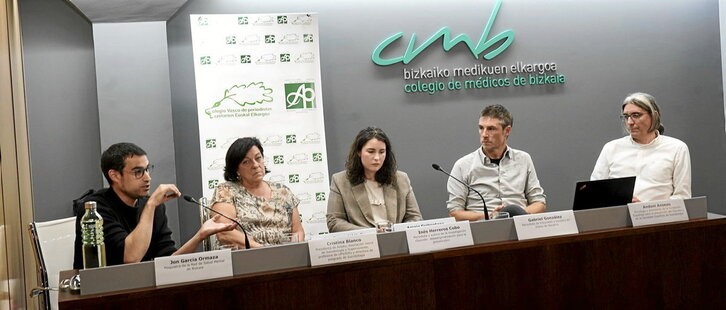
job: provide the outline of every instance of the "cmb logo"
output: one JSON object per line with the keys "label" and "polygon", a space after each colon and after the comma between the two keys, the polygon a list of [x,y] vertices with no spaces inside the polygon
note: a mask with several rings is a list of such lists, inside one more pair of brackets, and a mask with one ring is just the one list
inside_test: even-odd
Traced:
{"label": "cmb logo", "polygon": [[315,90],[314,83],[292,83],[290,84],[285,84],[286,109],[308,109],[315,108]]}
{"label": "cmb logo", "polygon": [[[387,66],[400,62],[404,64],[408,64],[422,52],[435,42],[441,42],[443,46],[444,51],[448,52],[455,46],[463,43],[469,50],[474,58],[479,59],[482,54],[484,59],[491,60],[503,52],[513,43],[515,35],[514,31],[510,29],[505,30],[496,35],[490,37],[490,33],[500,8],[502,4],[502,0],[497,0],[481,35],[476,43],[473,38],[466,34],[453,35],[448,27],[441,28],[418,46],[416,46],[417,37],[416,33],[412,33],[407,47],[402,56],[387,58],[382,57],[383,51],[390,45],[404,36],[403,32],[397,33],[387,38],[376,47],[372,54],[372,60],[376,65]],[[398,45],[403,45],[403,43],[398,43]]]}

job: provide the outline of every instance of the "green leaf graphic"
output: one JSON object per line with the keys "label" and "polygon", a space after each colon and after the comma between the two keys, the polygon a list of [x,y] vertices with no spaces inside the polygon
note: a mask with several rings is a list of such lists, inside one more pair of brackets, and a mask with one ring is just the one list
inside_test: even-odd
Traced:
{"label": "green leaf graphic", "polygon": [[205,113],[210,116],[212,115],[211,110],[220,106],[226,102],[232,102],[240,106],[260,104],[264,102],[272,102],[272,89],[265,87],[264,82],[253,82],[245,85],[235,85],[225,90],[222,98],[214,103],[210,108],[205,109]]}

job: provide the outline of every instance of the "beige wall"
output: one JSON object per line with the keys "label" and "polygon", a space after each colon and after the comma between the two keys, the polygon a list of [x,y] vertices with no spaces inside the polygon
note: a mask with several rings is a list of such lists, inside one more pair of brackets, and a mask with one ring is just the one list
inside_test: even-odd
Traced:
{"label": "beige wall", "polygon": [[37,308],[37,302],[27,298],[27,293],[35,284],[34,260],[26,227],[33,219],[32,196],[30,177],[30,167],[23,79],[21,50],[17,0],[2,0],[0,7],[0,237],[0,309]]}

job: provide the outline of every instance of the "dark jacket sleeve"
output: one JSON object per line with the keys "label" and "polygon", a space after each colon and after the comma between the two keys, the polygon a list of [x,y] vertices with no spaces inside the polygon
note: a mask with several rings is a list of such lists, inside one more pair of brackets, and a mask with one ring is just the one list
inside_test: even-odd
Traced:
{"label": "dark jacket sleeve", "polygon": [[165,205],[162,204],[155,209],[154,222],[154,231],[149,250],[145,256],[144,260],[151,260],[156,257],[168,256],[172,254],[177,250],[174,242],[171,237],[172,233],[168,226],[168,220],[165,211]]}
{"label": "dark jacket sleeve", "polygon": [[103,219],[104,223],[103,227],[104,233],[104,242],[106,250],[106,260],[107,266],[123,264],[124,251],[125,247],[125,239],[128,235],[127,228],[125,228],[123,223],[116,213],[106,206],[101,204],[101,202],[97,202],[97,210]]}

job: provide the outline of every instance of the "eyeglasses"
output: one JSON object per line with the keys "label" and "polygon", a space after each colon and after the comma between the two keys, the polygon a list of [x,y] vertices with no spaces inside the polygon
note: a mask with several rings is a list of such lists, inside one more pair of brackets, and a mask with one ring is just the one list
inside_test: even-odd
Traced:
{"label": "eyeglasses", "polygon": [[644,114],[643,113],[635,112],[636,113],[627,114],[623,113],[625,114],[620,115],[620,119],[624,122],[628,122],[628,118],[630,118],[634,121],[636,121],[641,118]]}
{"label": "eyeglasses", "polygon": [[136,179],[141,179],[147,171],[149,174],[153,171],[154,165],[149,165],[148,167],[144,168],[135,168],[131,170],[131,171]]}

